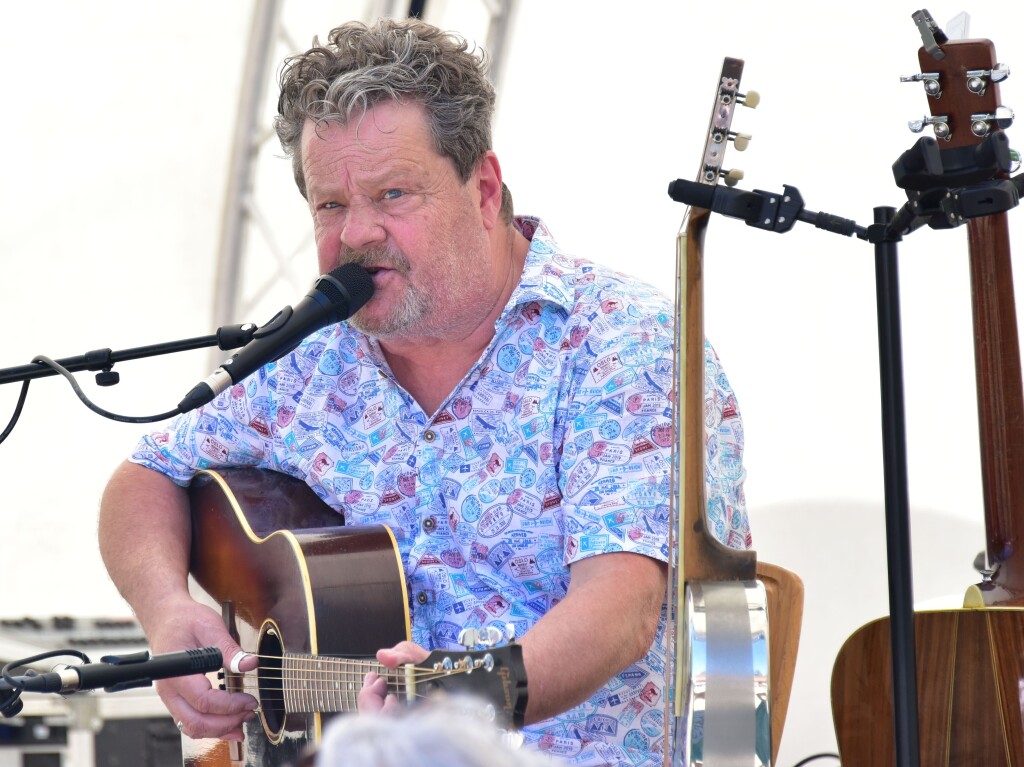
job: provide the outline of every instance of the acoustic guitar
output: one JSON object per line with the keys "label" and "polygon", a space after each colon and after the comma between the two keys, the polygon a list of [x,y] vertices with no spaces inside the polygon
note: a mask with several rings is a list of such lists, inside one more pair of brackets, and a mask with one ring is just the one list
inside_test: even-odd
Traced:
{"label": "acoustic guitar", "polygon": [[401,699],[411,702],[441,689],[469,693],[489,702],[499,726],[521,726],[527,702],[526,676],[519,644],[495,645],[496,636],[472,636],[466,641],[486,648],[464,652],[434,651],[424,662],[392,671],[375,662],[375,650],[409,639],[409,614],[403,569],[392,531],[385,526],[344,527],[340,516],[320,500],[304,482],[280,473],[250,469],[201,472],[189,487],[193,532],[189,586],[194,598],[222,612],[227,626],[243,649],[259,654],[259,668],[247,674],[224,673],[223,688],[250,693],[259,700],[259,717],[245,724],[243,743],[183,738],[183,762],[186,767],[256,767],[296,765],[319,741],[324,717],[357,710],[357,695],[366,671],[375,671]]}
{"label": "acoustic guitar", "polygon": [[[917,215],[914,223],[943,229],[967,223],[971,282],[988,568],[982,583],[969,586],[963,610],[917,612],[914,616],[920,766],[926,767],[998,767],[1024,764],[1024,725],[1021,702],[1024,659],[1024,564],[1017,549],[1024,498],[1024,405],[1006,213],[999,200],[1017,201],[1007,181],[1010,158],[1004,132],[1007,110],[1000,105],[998,82],[1006,70],[997,64],[993,43],[982,39],[949,41],[924,10],[915,15],[927,43],[919,51],[921,74],[905,79],[923,81],[932,116],[911,127],[933,126],[938,147],[939,178],[926,174],[905,188]],[[848,639],[837,656],[832,678],[832,708],[840,754],[845,765],[893,766],[896,760],[889,618],[878,619],[861,628]],[[986,205],[998,211],[985,214]]]}
{"label": "acoustic guitar", "polygon": [[[783,727],[795,666],[803,606],[803,585],[796,575],[780,567],[758,561],[754,551],[732,548],[721,543],[709,524],[705,488],[706,455],[705,428],[713,423],[714,405],[705,401],[705,342],[703,316],[703,244],[711,210],[692,206],[686,215],[677,240],[676,317],[676,369],[675,468],[674,493],[677,509],[679,563],[673,580],[676,621],[676,656],[674,709],[665,720],[675,722],[672,765],[726,764],[769,765],[775,759]],[[726,57],[716,86],[713,108],[697,178],[698,185],[735,184],[743,175],[724,169],[725,151],[731,141],[742,151],[750,137],[731,130],[736,105],[756,106],[756,95],[739,92],[744,61]]]}

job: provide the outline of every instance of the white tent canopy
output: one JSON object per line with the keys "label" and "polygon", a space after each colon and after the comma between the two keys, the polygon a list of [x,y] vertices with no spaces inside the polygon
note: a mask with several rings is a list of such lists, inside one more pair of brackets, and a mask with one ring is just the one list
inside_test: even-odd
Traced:
{"label": "white tent canopy", "polygon": [[[762,106],[738,113],[735,129],[755,135],[744,156],[730,151],[728,164],[745,169],[744,188],[781,191],[783,183],[799,187],[808,206],[869,224],[874,206],[903,204],[889,166],[917,138],[905,125],[928,110],[921,85],[898,82],[916,71],[920,39],[910,16],[918,5],[872,0],[823,16],[795,3],[607,5],[520,0],[504,58],[494,143],[519,212],[542,215],[569,250],[669,287],[674,275],[674,238],[684,210],[665,195],[668,181],[696,174],[718,71],[725,55],[747,60],[743,87],[761,91]],[[225,179],[252,10],[250,2],[147,4],[119,0],[62,2],[11,6],[0,26],[0,59],[5,73],[2,133],[6,153],[0,192],[0,303],[4,316],[0,368],[26,364],[37,353],[60,359],[107,346],[116,350],[212,333],[212,278],[224,205]],[[759,555],[802,575],[807,588],[804,637],[781,764],[832,748],[827,679],[840,642],[861,624],[887,612],[874,260],[871,245],[801,225],[781,236],[715,216],[706,241],[706,327],[737,392],[747,435],[747,497]],[[966,238],[962,230],[916,232],[900,244],[909,463],[916,597],[922,601],[960,593],[977,578],[970,561],[984,547]],[[105,576],[95,541],[97,503],[106,479],[146,427],[104,420],[84,408],[64,381],[49,377],[32,383],[21,422],[0,449],[0,488],[7,587],[0,598],[0,616],[124,614],[127,609]],[[104,408],[138,417],[170,410],[211,368],[208,352],[118,364],[122,383],[102,390],[82,373],[83,386]],[[992,38],[1012,70],[1024,5],[989,3],[971,10],[971,35]],[[323,2],[307,6],[299,47],[364,7]],[[264,209],[296,221],[306,215],[282,158],[282,182]],[[281,304],[297,301],[317,273],[310,249],[305,284],[286,288]],[[19,386],[0,386],[0,421],[13,410]],[[1024,212],[1011,211],[1011,235],[1024,248]],[[1001,88],[1008,107],[1022,91],[1012,76]],[[445,18],[433,19],[457,29],[455,4],[438,4]],[[962,8],[930,8],[941,26]]]}

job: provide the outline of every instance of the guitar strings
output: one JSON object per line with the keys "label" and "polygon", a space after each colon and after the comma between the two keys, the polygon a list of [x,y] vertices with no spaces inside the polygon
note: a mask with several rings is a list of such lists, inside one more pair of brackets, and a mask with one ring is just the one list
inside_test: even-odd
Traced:
{"label": "guitar strings", "polygon": [[[324,669],[308,667],[288,668],[289,672],[305,671],[315,674],[363,675],[367,671],[373,671],[386,678],[393,675],[402,679],[406,678],[408,669],[404,666],[397,669],[390,669],[376,661],[333,658],[329,656],[281,656],[256,654],[258,658],[275,662],[271,669],[281,671],[284,660],[298,661],[302,664],[314,664],[318,666],[337,667]],[[456,666],[450,669],[437,669],[433,667],[417,666],[413,665],[412,672],[415,679],[437,678],[457,673],[469,673],[476,670],[484,671],[478,667],[469,668]],[[260,669],[255,669],[249,673],[256,673]],[[268,670],[265,666],[264,673]]]}
{"label": "guitar strings", "polygon": [[[240,676],[247,681],[257,675],[261,680],[272,681],[336,681],[355,680],[361,682],[365,675],[362,671],[296,669],[285,672],[278,668],[265,669],[258,669],[234,676]],[[423,668],[414,668],[412,676],[415,681],[427,681],[455,675],[472,673],[473,670],[465,669],[440,670]],[[389,682],[404,682],[409,676],[403,669],[395,670],[385,669],[383,673],[377,669],[379,676]],[[267,672],[279,672],[275,674]]]}
{"label": "guitar strings", "polygon": [[[284,681],[336,681],[355,680],[361,683],[365,675],[360,672],[339,672],[335,671],[319,672],[311,672],[307,670],[275,674],[265,673],[269,670],[265,668],[258,678],[269,682]],[[455,675],[470,674],[469,670],[457,670],[448,671],[421,670],[411,675],[414,681],[429,681]],[[410,677],[403,672],[393,672],[389,674],[377,674],[389,682],[403,682]],[[257,672],[253,671],[243,675],[246,679],[257,676]],[[268,671],[279,671],[277,668]]]}

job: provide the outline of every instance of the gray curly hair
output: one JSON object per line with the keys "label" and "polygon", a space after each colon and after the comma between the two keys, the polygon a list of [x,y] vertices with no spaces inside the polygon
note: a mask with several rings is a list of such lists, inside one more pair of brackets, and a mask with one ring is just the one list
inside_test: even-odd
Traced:
{"label": "gray curly hair", "polygon": [[[301,137],[306,120],[331,121],[344,125],[384,100],[417,102],[424,105],[437,152],[453,161],[462,183],[466,183],[483,154],[491,148],[491,124],[495,101],[494,89],[486,77],[488,59],[484,51],[470,48],[465,39],[416,19],[401,20],[381,18],[371,26],[351,21],[330,31],[326,46],[314,37],[312,49],[286,59],[280,76],[280,93],[274,126],[285,153],[291,156],[294,178],[304,198],[307,192],[302,170]],[[512,200],[508,189],[503,184],[501,215],[506,224],[512,220]]]}

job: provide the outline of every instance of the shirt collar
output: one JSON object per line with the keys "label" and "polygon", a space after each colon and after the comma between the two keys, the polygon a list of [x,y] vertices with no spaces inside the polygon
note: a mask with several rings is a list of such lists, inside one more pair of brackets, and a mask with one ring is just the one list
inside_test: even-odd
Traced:
{"label": "shirt collar", "polygon": [[536,301],[553,302],[570,311],[575,303],[577,272],[575,260],[563,252],[554,239],[550,231],[540,218],[519,215],[515,220],[516,229],[531,241],[519,284],[510,297],[507,308],[523,305]]}

